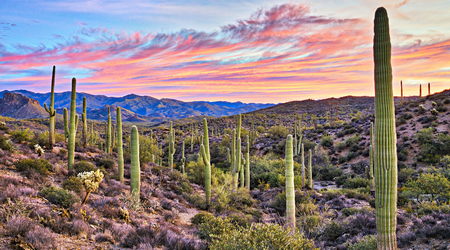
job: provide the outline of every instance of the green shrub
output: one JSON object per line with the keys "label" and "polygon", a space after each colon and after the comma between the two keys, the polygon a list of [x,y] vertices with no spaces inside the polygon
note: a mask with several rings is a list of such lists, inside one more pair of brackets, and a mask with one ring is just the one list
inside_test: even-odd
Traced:
{"label": "green shrub", "polygon": [[29,129],[27,128],[23,130],[18,130],[12,131],[11,135],[13,140],[18,142],[31,141],[34,137],[34,133]]}
{"label": "green shrub", "polygon": [[[299,214],[307,210],[308,208],[303,209],[299,209],[301,204],[305,204],[312,203],[312,201],[308,193],[303,191],[297,190],[295,191],[295,195],[296,213]],[[270,205],[270,207],[275,209],[280,215],[284,215],[285,214],[286,204],[286,193],[284,192],[280,192],[282,193],[277,194],[273,200]]]}
{"label": "green shrub", "polygon": [[322,233],[321,238],[326,241],[334,241],[338,238],[343,234],[344,234],[345,230],[344,226],[340,223],[339,223],[332,221],[332,222],[326,225]]}
{"label": "green shrub", "polygon": [[431,199],[438,198],[450,199],[450,181],[443,174],[437,173],[425,173],[420,175],[417,179],[408,181],[405,185],[404,191],[410,193],[413,197],[418,197],[421,195],[431,195]]}
{"label": "green shrub", "polygon": [[327,166],[322,166],[318,168],[318,180],[327,181],[332,181],[336,178],[340,176],[342,176],[343,172],[342,170],[335,166],[331,165],[325,165]]}
{"label": "green shrub", "polygon": [[53,169],[52,165],[46,160],[44,159],[24,159],[18,161],[14,163],[15,166],[18,171],[23,172],[28,176],[29,176],[34,173],[37,173],[46,176],[50,174],[50,173]]}
{"label": "green shrub", "polygon": [[325,147],[332,147],[333,145],[333,140],[332,136],[328,135],[327,136],[323,136],[320,142],[321,145]]}
{"label": "green shrub", "polygon": [[225,233],[232,231],[236,229],[236,226],[232,223],[230,219],[226,218],[218,217],[214,217],[209,219],[198,225],[198,233],[201,239],[202,239],[206,240],[210,242],[214,239],[217,239],[222,238]]}
{"label": "green shrub", "polygon": [[208,221],[215,219],[214,215],[208,212],[202,211],[200,212],[191,218],[191,223],[195,225],[199,225]]}
{"label": "green shrub", "polygon": [[365,178],[357,177],[355,178],[348,179],[344,182],[343,187],[346,188],[352,188],[350,189],[357,188],[364,188],[369,187],[371,181]]}
{"label": "green shrub", "polygon": [[4,136],[2,135],[0,135],[0,149],[8,151],[12,151],[14,148],[12,142]]}
{"label": "green shrub", "polygon": [[229,203],[228,205],[233,208],[238,210],[242,210],[248,207],[251,207],[254,203],[255,202],[248,191],[248,190],[240,188],[234,192],[229,193]]}
{"label": "green shrub", "polygon": [[96,159],[96,165],[98,168],[109,169],[114,169],[115,165],[115,160],[108,158],[98,158],[100,159]]}
{"label": "green shrub", "polygon": [[348,250],[376,250],[377,248],[377,240],[375,235],[367,235],[363,237],[357,242],[348,246]]}
{"label": "green shrub", "polygon": [[419,203],[416,209],[418,215],[420,216],[432,214],[449,214],[450,212],[450,205],[448,204],[438,204],[435,202],[421,202],[423,203]]}
{"label": "green shrub", "polygon": [[73,166],[73,175],[77,175],[78,173],[87,172],[95,171],[97,169],[95,165],[90,162],[86,161],[78,161],[80,162],[76,162]]}
{"label": "green shrub", "polygon": [[273,136],[271,137],[280,138],[284,138],[288,135],[289,131],[288,131],[287,127],[278,125],[271,127],[268,132]]}
{"label": "green shrub", "polygon": [[39,194],[50,202],[56,205],[58,205],[62,207],[67,208],[71,207],[74,203],[78,201],[76,197],[66,190],[61,188],[55,187],[51,186],[53,187],[47,187],[41,190]]}
{"label": "green shrub", "polygon": [[83,184],[81,180],[77,177],[73,176],[70,176],[69,178],[64,181],[62,185],[64,189],[72,191],[79,194],[84,190]]}
{"label": "green shrub", "polygon": [[416,134],[417,140],[419,144],[420,150],[418,158],[419,161],[427,163],[438,163],[442,156],[450,154],[450,135],[442,133],[435,133],[434,128],[426,128],[421,130]]}
{"label": "green shrub", "polygon": [[210,246],[211,250],[218,249],[224,250],[231,249],[244,249],[248,250],[273,249],[285,250],[296,249],[313,249],[313,242],[305,238],[302,234],[297,231],[293,233],[288,229],[276,224],[254,224],[249,228],[241,228],[224,232],[220,237],[215,238]]}

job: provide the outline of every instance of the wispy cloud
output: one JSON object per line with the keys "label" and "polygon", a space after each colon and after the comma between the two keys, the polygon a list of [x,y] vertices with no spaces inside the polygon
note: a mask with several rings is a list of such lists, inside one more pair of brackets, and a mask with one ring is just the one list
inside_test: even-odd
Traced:
{"label": "wispy cloud", "polygon": [[[57,91],[69,90],[69,77],[76,76],[79,80],[79,90],[99,94],[122,95],[130,93],[148,94],[157,97],[179,98],[186,100],[232,100],[274,102],[310,98],[319,98],[352,94],[359,95],[372,95],[373,86],[371,45],[372,41],[372,21],[359,18],[352,19],[313,15],[306,5],[284,4],[267,9],[260,9],[248,18],[224,26],[216,32],[204,32],[188,29],[172,33],[118,32],[110,29],[82,24],[77,34],[50,47],[42,45],[37,46],[23,45],[15,47],[20,52],[2,51],[0,46],[0,85],[11,88],[13,82],[32,90],[48,91],[51,65],[57,65]],[[449,63],[450,39],[411,45],[394,46],[394,63],[395,81],[404,80],[407,93],[412,94],[417,90],[407,87],[421,81],[433,83],[433,90],[442,89],[449,86],[450,67]],[[93,8],[102,2],[98,0],[90,0],[85,9]]]}

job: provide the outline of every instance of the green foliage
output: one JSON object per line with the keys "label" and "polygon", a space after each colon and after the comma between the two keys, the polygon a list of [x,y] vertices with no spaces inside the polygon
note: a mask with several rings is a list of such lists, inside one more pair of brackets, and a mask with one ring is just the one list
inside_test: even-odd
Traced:
{"label": "green foliage", "polygon": [[344,188],[351,188],[349,189],[358,188],[364,188],[369,187],[370,183],[370,180],[366,179],[367,178],[356,177],[355,178],[351,178],[346,180],[343,185]]}
{"label": "green foliage", "polygon": [[377,240],[375,235],[367,235],[363,237],[357,242],[348,246],[348,250],[376,250],[377,248]]}
{"label": "green foliage", "polygon": [[345,230],[345,229],[342,224],[332,221],[332,222],[326,225],[321,235],[321,238],[326,241],[334,241],[339,237],[344,234]]}
{"label": "green foliage", "polygon": [[327,181],[331,181],[338,177],[342,176],[343,172],[342,170],[337,167],[333,165],[326,165],[318,168],[318,174],[317,178],[318,180]]}
{"label": "green foliage", "polygon": [[23,130],[16,130],[11,132],[11,136],[14,141],[19,142],[27,142],[31,141],[34,137],[34,132],[27,128]]}
{"label": "green foliage", "polygon": [[55,187],[51,186],[53,187],[47,187],[41,190],[39,194],[50,202],[56,205],[58,205],[62,207],[67,208],[71,207],[74,203],[78,201],[76,197],[66,190],[61,188]]}
{"label": "green foliage", "polygon": [[62,187],[67,190],[72,191],[78,194],[80,194],[84,189],[83,184],[80,179],[75,176],[71,176],[63,182]]}
{"label": "green foliage", "polygon": [[83,172],[87,172],[94,171],[97,169],[95,165],[93,163],[86,161],[79,161],[73,165],[73,170],[72,174],[75,175],[76,175]]}
{"label": "green foliage", "polygon": [[202,211],[192,217],[191,222],[191,223],[195,225],[199,225],[215,219],[215,216],[208,212]]}
{"label": "green foliage", "polygon": [[215,250],[241,249],[254,250],[273,250],[308,249],[313,249],[314,247],[312,241],[308,240],[300,233],[298,231],[292,232],[288,229],[276,224],[254,224],[249,228],[238,228],[234,230],[230,230],[223,233],[218,237],[214,238],[212,244],[210,245],[210,249]]}
{"label": "green foliage", "polygon": [[287,127],[279,125],[275,125],[277,126],[272,126],[268,131],[268,132],[272,137],[277,138],[286,138],[289,132],[287,128]]}
{"label": "green foliage", "polygon": [[450,199],[450,183],[449,179],[442,174],[438,173],[426,173],[420,175],[417,179],[408,181],[405,185],[404,191],[410,194],[415,197],[422,195],[428,194],[432,196],[432,198],[441,198]]}
{"label": "green foliage", "polygon": [[147,136],[140,135],[139,138],[140,147],[139,148],[139,155],[141,163],[148,163],[152,162],[152,155],[159,156],[163,155],[161,148],[158,147],[157,142],[155,138],[151,138]]}
{"label": "green foliage", "polygon": [[218,217],[208,217],[205,221],[199,224],[198,225],[198,233],[201,239],[207,240],[207,241],[211,242],[212,240],[222,238],[224,234],[225,234],[236,229],[236,226],[232,223],[230,219],[226,218]]}
{"label": "green foliage", "polygon": [[47,160],[43,159],[25,159],[15,162],[14,164],[17,170],[23,172],[28,176],[32,175],[33,173],[37,173],[45,176],[49,175],[53,168],[52,166]]}
{"label": "green foliage", "polygon": [[[251,160],[252,163],[250,180],[251,186],[255,187],[264,184],[268,184],[272,187],[284,187],[285,183],[285,165],[284,160],[275,157],[271,155],[267,155],[260,157],[256,157]],[[301,186],[301,169],[299,163],[294,162],[294,184],[297,189]]]}
{"label": "green foliage", "polygon": [[321,138],[320,145],[324,146],[325,147],[332,147],[333,145],[333,137],[330,135],[326,135]]}
{"label": "green foliage", "polygon": [[438,163],[442,156],[450,154],[450,135],[442,133],[435,133],[434,128],[426,128],[421,130],[416,134],[417,140],[419,144],[420,150],[418,160],[425,163]]}
{"label": "green foliage", "polygon": [[450,212],[450,205],[448,204],[439,204],[435,202],[421,202],[423,203],[419,203],[415,210],[419,216],[427,215],[432,214],[449,214]]}
{"label": "green foliage", "polygon": [[[299,190],[296,190],[295,195],[295,199],[296,215],[301,215],[314,214],[315,211],[316,213],[317,208],[313,203],[313,201],[309,196],[308,192],[304,192]],[[286,210],[286,193],[284,192],[280,192],[282,193],[277,194],[273,200],[270,205],[270,207],[275,209],[280,215],[284,215]]]}
{"label": "green foliage", "polygon": [[0,135],[0,149],[8,151],[12,151],[14,148],[14,147],[11,141],[4,136],[2,135]]}

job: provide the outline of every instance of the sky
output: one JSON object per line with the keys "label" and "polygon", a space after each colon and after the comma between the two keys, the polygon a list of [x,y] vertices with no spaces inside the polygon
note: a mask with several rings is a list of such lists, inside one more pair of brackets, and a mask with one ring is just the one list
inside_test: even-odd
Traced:
{"label": "sky", "polygon": [[450,0],[293,0],[289,1],[267,0],[167,0],[0,0],[0,90],[24,89],[37,92],[49,92],[52,65],[56,65],[56,92],[70,91],[70,78],[77,77],[77,91],[112,96],[122,96],[130,93],[183,100],[231,101],[277,103],[295,100],[374,94],[372,49],[374,12],[377,7],[383,6],[388,10],[391,36],[394,94],[400,95],[399,82],[403,81],[405,95],[418,95],[419,85],[430,82],[432,92],[450,89]]}

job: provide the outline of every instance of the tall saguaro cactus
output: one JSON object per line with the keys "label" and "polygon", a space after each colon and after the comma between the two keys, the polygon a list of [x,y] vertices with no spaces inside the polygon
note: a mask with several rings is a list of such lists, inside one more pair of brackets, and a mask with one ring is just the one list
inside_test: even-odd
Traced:
{"label": "tall saguaro cactus", "polygon": [[55,98],[54,97],[55,76],[55,66],[53,66],[52,72],[51,89],[50,102],[50,106],[48,107],[44,102],[44,107],[46,111],[49,115],[49,145],[51,149],[55,143],[55,125],[56,111],[54,107]]}
{"label": "tall saguaro cactus", "polygon": [[117,106],[116,111],[116,119],[117,127],[116,125],[117,133],[117,137],[116,135],[117,143],[118,163],[118,173],[119,181],[123,183],[124,181],[124,164],[123,145],[122,122],[121,112],[121,108]]}
{"label": "tall saguaro cactus", "polygon": [[88,130],[87,119],[87,112],[86,97],[83,97],[83,104],[82,121],[83,124],[82,129],[82,142],[84,147],[88,146],[87,145],[87,139],[88,135],[87,128]]}
{"label": "tall saguaro cactus", "polygon": [[76,140],[76,126],[78,119],[77,120],[76,109],[76,78],[72,78],[71,102],[70,109],[69,131],[68,142],[68,169],[71,170],[74,164],[75,138]]}
{"label": "tall saguaro cactus", "polygon": [[175,152],[175,133],[173,129],[173,124],[171,120],[170,124],[169,137],[168,155],[168,164],[171,170],[173,170],[173,164],[174,160],[173,160]]}
{"label": "tall saguaro cactus", "polygon": [[205,195],[206,203],[209,207],[210,203],[211,197],[211,173],[210,154],[209,143],[208,126],[206,118],[204,118],[203,121],[204,130],[203,137],[203,142],[200,147],[200,153],[202,157],[201,157],[205,166],[204,177]]}
{"label": "tall saguaro cactus", "polygon": [[312,151],[313,150],[309,149],[308,167],[308,171],[307,186],[310,190],[313,190],[313,186],[312,169]]}
{"label": "tall saguaro cactus", "polygon": [[69,117],[67,108],[64,108],[63,110],[64,126],[64,133],[65,139],[67,142],[69,135]]}
{"label": "tall saguaro cactus", "polygon": [[371,122],[370,131],[370,137],[369,156],[369,177],[368,175],[370,182],[370,191],[373,193],[375,190],[374,170],[374,137],[374,131],[373,122]]}
{"label": "tall saguaro cactus", "polygon": [[186,161],[185,154],[185,142],[183,139],[182,144],[182,149],[181,154],[182,152],[181,159],[181,170],[182,174],[185,174],[185,165]]}
{"label": "tall saguaro cactus", "polygon": [[422,97],[422,84],[420,84],[419,87],[419,97]]}
{"label": "tall saguaro cactus", "polygon": [[106,137],[106,153],[110,154],[112,150],[112,128],[111,113],[110,106],[108,106],[108,115],[107,120]]}
{"label": "tall saguaro cactus", "polygon": [[301,186],[302,188],[305,187],[306,183],[305,163],[305,156],[304,149],[304,145],[302,142],[301,147]]}
{"label": "tall saguaro cactus", "polygon": [[285,165],[286,169],[285,176],[286,181],[285,185],[286,201],[286,222],[289,227],[294,230],[296,226],[295,205],[295,195],[294,176],[294,172],[293,149],[293,139],[292,135],[288,135],[286,140],[285,153]]}
{"label": "tall saguaro cactus", "polygon": [[374,42],[373,46],[374,56],[375,103],[375,138],[374,142],[375,184],[376,188],[375,193],[376,213],[377,235],[377,245],[378,249],[397,249],[396,232],[397,198],[397,163],[396,142],[395,111],[392,87],[391,48],[389,29],[389,22],[386,9],[380,7],[375,11],[374,28]]}
{"label": "tall saguaro cactus", "polygon": [[428,83],[428,96],[431,95],[431,83]]}
{"label": "tall saguaro cactus", "polygon": [[245,186],[249,191],[250,189],[250,139],[248,134],[246,137],[247,144],[246,147],[246,158],[245,163],[246,167],[245,170]]}
{"label": "tall saguaro cactus", "polygon": [[130,178],[131,192],[132,198],[135,202],[139,202],[140,198],[140,170],[139,147],[139,135],[137,127],[134,124],[131,129],[131,141],[130,139],[131,151]]}

